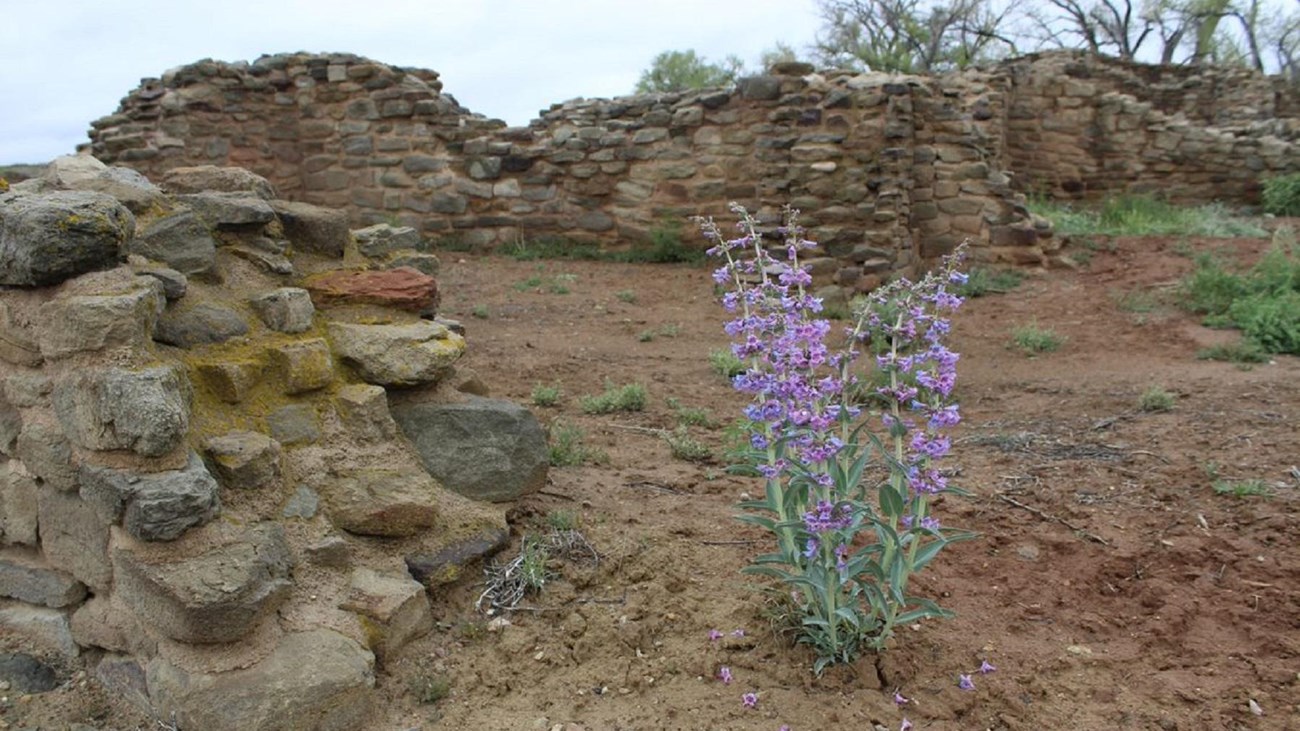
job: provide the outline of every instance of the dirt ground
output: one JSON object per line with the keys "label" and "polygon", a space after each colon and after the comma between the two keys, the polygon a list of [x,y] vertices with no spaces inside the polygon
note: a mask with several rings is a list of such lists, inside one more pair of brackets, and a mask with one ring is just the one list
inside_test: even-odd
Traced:
{"label": "dirt ground", "polygon": [[[1233,336],[1204,328],[1172,304],[1176,281],[1193,266],[1185,252],[1230,246],[1247,255],[1260,253],[1268,241],[1122,239],[1093,253],[1087,267],[1034,272],[1013,292],[970,300],[954,318],[953,347],[962,354],[957,392],[965,418],[950,462],[972,499],[947,498],[936,511],[946,524],[978,531],[978,539],[954,545],[915,581],[914,590],[957,612],[957,618],[905,628],[877,671],[873,657],[814,678],[809,653],[780,632],[760,582],[738,573],[750,557],[765,550],[766,534],[736,522],[736,501],[762,490],[758,481],[726,475],[723,451],[743,401],[709,365],[707,354],[726,345],[706,266],[520,260],[443,252],[444,313],[465,322],[471,349],[466,361],[498,396],[529,403],[536,384],[559,385],[561,404],[533,409],[545,423],[579,427],[606,463],[552,469],[548,487],[512,509],[517,535],[545,533],[549,515],[570,512],[601,557],[598,565],[554,561],[549,585],[499,627],[473,608],[481,588],[468,582],[434,599],[438,630],[408,647],[379,680],[383,710],[374,729],[767,729],[898,729],[905,716],[919,729],[1150,729],[1162,731],[1300,729],[1300,359],[1285,356],[1250,368],[1196,359],[1197,350]],[[675,459],[660,431],[674,429],[680,408],[707,408],[715,425],[689,428],[716,456],[709,462]],[[578,397],[634,381],[646,385],[650,399],[643,413],[583,415]],[[78,720],[100,728],[134,728],[132,717],[101,697],[97,720],[32,713],[36,697],[25,712],[9,698],[2,717],[16,729],[40,715],[50,729]],[[1060,350],[1031,358],[1010,345],[1013,328],[1034,322],[1066,337]],[[1168,412],[1142,412],[1138,399],[1154,385],[1176,396]],[[986,660],[998,668],[964,692],[957,681]],[[447,680],[446,698],[422,704],[413,690]],[[1255,484],[1265,495],[1233,495],[1227,484]],[[745,691],[759,695],[756,709],[741,705]],[[715,678],[724,664],[733,672],[731,685]],[[896,689],[911,702],[895,705]]]}

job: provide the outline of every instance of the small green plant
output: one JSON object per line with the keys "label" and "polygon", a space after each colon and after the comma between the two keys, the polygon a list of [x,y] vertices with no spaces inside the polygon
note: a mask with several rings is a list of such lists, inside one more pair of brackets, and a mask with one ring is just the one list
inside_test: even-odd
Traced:
{"label": "small green plant", "polygon": [[676,338],[680,333],[680,325],[673,323],[663,325],[656,329],[648,329],[638,333],[638,341],[643,342],[648,342],[652,341],[657,337]]}
{"label": "small green plant", "polygon": [[490,311],[487,305],[480,304],[475,306],[471,310],[471,315],[476,318],[481,319],[490,319]]}
{"label": "small green plant", "polygon": [[1233,270],[1221,259],[1206,255],[1198,256],[1195,270],[1182,282],[1183,301],[1189,310],[1206,315],[1205,323],[1211,327],[1236,327],[1263,352],[1300,354],[1300,249],[1291,230],[1283,228],[1275,233],[1272,246],[1253,268],[1244,271]]}
{"label": "small green plant", "polygon": [[1242,365],[1265,363],[1270,360],[1270,356],[1263,348],[1253,341],[1249,340],[1243,340],[1237,343],[1217,345],[1198,351],[1197,358],[1204,360],[1226,361]]}
{"label": "small green plant", "polygon": [[553,510],[547,513],[546,520],[547,524],[550,529],[555,532],[564,532],[578,529],[579,522],[577,514],[573,511],[565,510]]}
{"label": "small green plant", "polygon": [[1089,249],[1083,249],[1074,252],[1068,255],[1069,260],[1080,267],[1088,267],[1091,263],[1093,259],[1093,251]]}
{"label": "small green plant", "polygon": [[714,424],[707,409],[695,407],[685,407],[675,398],[670,397],[665,400],[669,408],[674,412],[679,426],[702,426],[706,428],[712,428]]}
{"label": "small green plant", "polygon": [[550,557],[547,545],[533,537],[526,536],[523,541],[520,557],[519,576],[527,592],[532,593],[540,592],[544,587],[549,577],[547,563]]}
{"label": "small green plant", "polygon": [[480,640],[487,636],[487,622],[477,619],[459,621],[455,627],[455,633],[462,640],[468,642],[472,642]]}
{"label": "small green plant", "polygon": [[1057,334],[1051,328],[1043,328],[1034,322],[1029,324],[1015,328],[1012,333],[1013,343],[1017,347],[1030,356],[1057,351],[1064,343],[1065,339]]}
{"label": "small green plant", "polygon": [[576,275],[566,273],[562,273],[555,276],[548,285],[548,289],[551,293],[563,295],[571,293],[571,287],[577,279]]}
{"label": "small green plant", "polygon": [[544,407],[550,407],[558,404],[562,396],[562,390],[559,385],[547,385],[538,383],[534,386],[531,393],[531,400],[534,405]]}
{"label": "small green plant", "polygon": [[729,350],[714,350],[710,352],[708,358],[711,368],[717,373],[730,380],[746,370],[745,364]]}
{"label": "small green plant", "polygon": [[579,466],[589,463],[600,464],[608,462],[608,456],[602,451],[588,447],[584,444],[585,432],[577,427],[558,421],[551,425],[551,440],[548,448],[550,465],[556,467]]}
{"label": "small green plant", "polygon": [[630,304],[633,304],[637,302],[637,296],[633,290],[621,290],[616,292],[615,291],[615,296],[619,301]]}
{"label": "small green plant", "polygon": [[644,410],[646,404],[647,394],[645,387],[641,384],[633,383],[622,386],[614,386],[608,383],[605,391],[598,395],[585,395],[580,398],[580,406],[583,412],[589,414],[606,414],[623,411],[630,412],[635,412]]}
{"label": "small green plant", "polygon": [[450,680],[445,676],[421,672],[411,677],[408,682],[408,688],[417,702],[426,705],[436,704],[450,695],[451,685]]}
{"label": "small green plant", "polygon": [[686,245],[683,241],[680,222],[673,220],[663,220],[649,231],[649,247],[634,248],[625,254],[626,260],[634,262],[657,263],[676,263],[681,262],[690,263],[702,261],[704,257],[704,250]]}
{"label": "small green plant", "polygon": [[1175,401],[1175,396],[1160,386],[1154,385],[1143,392],[1139,399],[1139,409],[1144,412],[1165,412],[1173,408]]}
{"label": "small green plant", "polygon": [[1008,269],[993,269],[982,267],[976,267],[969,272],[966,282],[955,288],[958,294],[965,297],[979,297],[991,294],[1003,294],[1018,288],[1024,279],[1024,274],[1018,270]]}
{"label": "small green plant", "polygon": [[1279,216],[1300,216],[1300,172],[1288,175],[1276,177],[1266,180],[1263,185],[1262,198],[1264,211]]}
{"label": "small green plant", "polygon": [[652,329],[649,329],[639,332],[637,338],[639,342],[652,342],[656,336],[656,331]]}
{"label": "small green plant", "polygon": [[598,247],[592,244],[579,242],[561,237],[550,236],[533,239],[518,239],[503,246],[500,250],[502,254],[519,261],[533,261],[545,259],[576,260],[598,260],[608,257]]}
{"label": "small green plant", "polygon": [[518,282],[513,285],[514,289],[522,292],[535,289],[543,285],[544,279],[539,275],[532,275],[527,278]]}
{"label": "small green plant", "polygon": [[694,462],[705,462],[712,459],[712,452],[708,447],[690,435],[686,426],[679,426],[675,430],[665,433],[664,437],[670,447],[672,456],[677,459]]}
{"label": "small green plant", "polygon": [[1269,497],[1271,492],[1268,486],[1264,481],[1257,479],[1252,479],[1235,481],[1220,479],[1212,482],[1212,488],[1215,494],[1234,497],[1240,499],[1251,497]]}
{"label": "small green plant", "polygon": [[1114,296],[1117,307],[1125,312],[1136,313],[1148,313],[1156,311],[1160,306],[1160,300],[1157,294],[1148,290],[1135,289]]}
{"label": "small green plant", "polygon": [[1075,236],[1151,236],[1259,237],[1268,234],[1258,224],[1234,215],[1225,205],[1211,204],[1195,207],[1178,206],[1147,195],[1123,195],[1109,198],[1096,208],[1077,208],[1067,203],[1058,203],[1037,197],[1029,200],[1029,210],[1053,222],[1057,234]]}

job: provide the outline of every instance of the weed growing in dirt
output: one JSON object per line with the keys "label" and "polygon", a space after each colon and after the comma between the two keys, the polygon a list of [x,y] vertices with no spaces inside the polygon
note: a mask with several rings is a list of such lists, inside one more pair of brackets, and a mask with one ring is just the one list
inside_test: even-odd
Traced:
{"label": "weed growing in dirt", "polygon": [[1215,327],[1231,327],[1240,329],[1247,340],[1266,353],[1300,354],[1300,248],[1292,230],[1284,228],[1275,233],[1271,247],[1254,267],[1244,271],[1235,270],[1219,258],[1204,254],[1196,259],[1196,269],[1182,283],[1184,304],[1192,311],[1206,315],[1205,324]]}
{"label": "weed growing in dirt", "polygon": [[743,361],[728,350],[715,350],[710,352],[708,358],[711,368],[720,375],[730,380],[744,372],[746,367]]}
{"label": "weed growing in dirt", "polygon": [[1240,499],[1251,497],[1267,497],[1272,493],[1264,481],[1257,479],[1249,479],[1240,481],[1222,480],[1215,480],[1212,484],[1212,488],[1215,494],[1234,497]]}
{"label": "weed growing in dirt", "polygon": [[992,269],[984,267],[975,267],[970,270],[965,283],[955,288],[956,293],[961,296],[969,298],[985,296],[989,294],[1003,294],[1018,288],[1026,276],[1018,270],[1004,269]]}
{"label": "weed growing in dirt", "polygon": [[1040,327],[1037,323],[1033,323],[1015,328],[1012,333],[1012,338],[1014,345],[1030,356],[1056,351],[1064,344],[1065,338],[1055,333],[1052,329]]}
{"label": "weed growing in dirt", "polygon": [[[727,241],[712,220],[701,221],[705,236],[716,245],[709,252],[726,259],[714,280],[729,287],[721,304],[736,317],[724,327],[733,340],[733,353],[747,368],[733,380],[736,389],[754,398],[745,411],[749,435],[748,461],[765,479],[765,499],[743,503],[745,521],[773,532],[777,551],[757,557],[745,571],[781,580],[797,608],[799,641],[813,647],[818,674],[829,664],[851,662],[867,649],[883,650],[898,625],[951,614],[932,601],[906,593],[911,576],[931,562],[945,545],[970,535],[942,527],[930,510],[937,495],[956,491],[936,464],[951,448],[943,431],[961,421],[951,400],[957,355],[944,346],[950,323],[943,315],[963,302],[948,289],[968,279],[955,270],[961,249],[938,270],[915,283],[901,278],[873,292],[853,318],[846,349],[832,353],[824,342],[832,325],[820,317],[821,301],[805,292],[812,279],[799,263],[800,252],[816,245],[803,239],[794,211],[786,211],[784,262],[772,257],[755,220],[741,207],[732,206],[741,219],[741,237]],[[865,345],[874,354],[875,368],[888,374],[888,383],[878,389],[885,406],[872,414],[844,398],[856,379],[852,366]],[[884,479],[873,479],[868,471],[877,455]],[[869,431],[870,419],[877,419],[883,438]]]}
{"label": "weed growing in dirt", "polygon": [[531,393],[531,400],[534,406],[549,407],[557,405],[560,401],[562,397],[562,390],[559,385],[546,385],[538,383],[534,386]]}
{"label": "weed growing in dirt", "polygon": [[1141,394],[1138,404],[1139,409],[1144,412],[1166,412],[1173,408],[1175,401],[1175,396],[1160,386],[1153,385]]}
{"label": "weed growing in dirt", "polygon": [[1263,208],[1266,212],[1280,216],[1300,216],[1300,172],[1294,174],[1276,177],[1264,181],[1262,195]]}
{"label": "weed growing in dirt", "polygon": [[1108,198],[1099,208],[1077,208],[1067,203],[1058,203],[1039,198],[1030,200],[1030,211],[1051,220],[1058,234],[1077,236],[1154,236],[1257,237],[1267,235],[1266,231],[1253,222],[1234,215],[1223,204],[1210,204],[1197,207],[1177,206],[1150,196],[1128,195]]}
{"label": "weed growing in dirt", "polygon": [[557,420],[551,426],[551,440],[548,448],[550,465],[558,467],[579,466],[589,463],[602,464],[608,462],[608,456],[602,451],[588,447],[584,444],[585,432],[579,428]]}
{"label": "weed growing in dirt", "polygon": [[616,292],[615,293],[615,297],[620,301],[629,304],[635,304],[637,301],[637,296],[633,290],[621,290]]}
{"label": "weed growing in dirt", "polygon": [[480,304],[475,306],[471,310],[471,315],[479,319],[490,319],[490,309],[485,305]]}
{"label": "weed growing in dirt", "polygon": [[1252,364],[1265,363],[1270,360],[1270,355],[1256,343],[1250,340],[1243,340],[1238,343],[1218,345],[1200,350],[1197,354],[1197,359],[1208,360],[1225,361],[1247,366]]}
{"label": "weed growing in dirt", "polygon": [[672,431],[664,433],[664,438],[670,447],[672,456],[677,459],[693,462],[706,462],[712,460],[712,452],[708,447],[690,435],[687,426],[679,426]]}
{"label": "weed growing in dirt", "polygon": [[564,273],[555,276],[548,285],[548,290],[554,294],[569,294],[571,291],[571,286],[577,279],[576,275]]}
{"label": "weed growing in dirt", "polygon": [[580,407],[583,412],[589,414],[606,414],[623,411],[628,412],[638,412],[644,410],[647,398],[647,392],[643,385],[635,383],[622,386],[614,386],[607,383],[605,392],[598,395],[585,395],[580,398]]}
{"label": "weed growing in dirt", "polygon": [[418,703],[428,705],[437,703],[450,695],[451,685],[450,680],[445,676],[421,672],[411,677],[408,681],[408,687],[412,695]]}
{"label": "weed growing in dirt", "polygon": [[551,530],[558,532],[563,532],[577,530],[579,521],[577,515],[574,511],[564,510],[551,510],[546,516],[546,521]]}
{"label": "weed growing in dirt", "polygon": [[531,276],[514,284],[512,287],[518,291],[526,291],[538,288],[543,284],[543,278],[539,275],[531,275]]}
{"label": "weed growing in dirt", "polygon": [[1156,293],[1148,290],[1134,289],[1113,296],[1117,307],[1122,311],[1141,314],[1155,312],[1160,306],[1160,298]]}
{"label": "weed growing in dirt", "polygon": [[638,334],[638,341],[643,342],[648,342],[652,341],[657,337],[676,338],[680,333],[680,327],[676,322],[661,326],[656,329],[648,329],[643,331]]}
{"label": "weed growing in dirt", "polygon": [[678,399],[670,397],[666,399],[667,406],[673,411],[679,426],[700,426],[712,429],[715,425],[708,410],[703,408],[683,406]]}

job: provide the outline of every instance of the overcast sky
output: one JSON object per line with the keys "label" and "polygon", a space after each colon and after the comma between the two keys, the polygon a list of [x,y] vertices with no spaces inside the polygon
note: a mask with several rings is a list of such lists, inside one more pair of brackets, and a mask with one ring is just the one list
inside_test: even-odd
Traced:
{"label": "overcast sky", "polygon": [[819,24],[814,0],[212,0],[0,0],[0,164],[40,162],[75,151],[93,120],[116,111],[119,101],[145,77],[159,77],[165,70],[204,58],[233,61],[279,52],[351,52],[393,65],[426,67],[440,72],[445,91],[471,110],[521,126],[551,104],[576,97],[607,97],[630,93],[642,71],[660,51],[693,49],[712,61],[734,53],[753,65],[762,50],[781,40],[801,50],[811,41]]}

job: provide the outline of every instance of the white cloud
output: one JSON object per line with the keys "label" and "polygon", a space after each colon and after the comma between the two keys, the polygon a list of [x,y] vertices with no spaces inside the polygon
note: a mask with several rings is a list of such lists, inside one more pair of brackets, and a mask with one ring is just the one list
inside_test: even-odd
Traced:
{"label": "white cloud", "polygon": [[0,164],[43,161],[75,149],[92,120],[110,113],[141,78],[158,76],[169,68],[202,59],[251,60],[261,54],[298,51],[356,53],[382,62],[437,70],[447,91],[472,110],[521,125],[554,102],[629,93],[641,70],[661,51],[691,49],[715,61],[733,53],[751,62],[778,40],[800,47],[810,42],[818,24],[814,0],[373,0],[229,0],[214,4],[181,0],[1,0],[6,5],[0,27]]}

